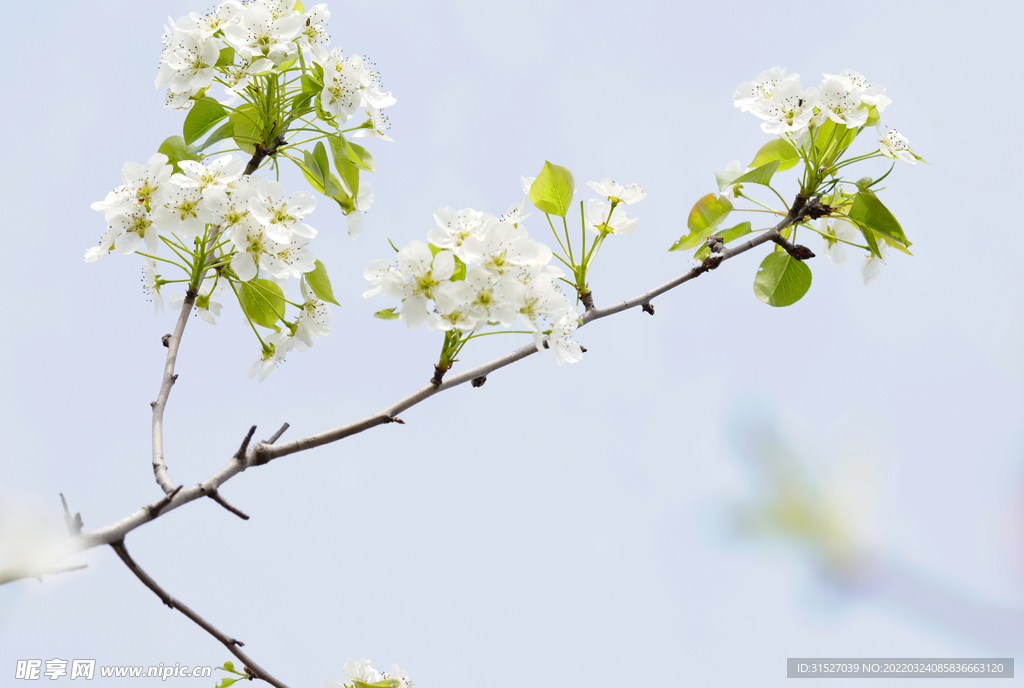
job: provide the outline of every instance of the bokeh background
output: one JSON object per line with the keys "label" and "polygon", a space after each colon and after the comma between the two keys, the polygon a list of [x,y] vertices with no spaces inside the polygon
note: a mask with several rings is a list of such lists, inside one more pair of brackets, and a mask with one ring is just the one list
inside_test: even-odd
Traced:
{"label": "bokeh background", "polygon": [[[1019,221],[1022,5],[1006,2],[719,3],[331,2],[331,44],[373,59],[399,103],[390,110],[394,143],[374,142],[376,199],[361,238],[350,241],[341,212],[325,200],[310,220],[339,298],[331,333],[258,384],[242,375],[259,348],[232,305],[216,327],[190,321],[166,418],[168,464],[174,480],[193,485],[225,463],[252,423],[264,439],[287,420],[291,439],[371,414],[427,382],[441,336],[370,317],[390,301],[361,298],[363,265],[426,233],[442,205],[500,213],[522,198],[519,175],[535,175],[546,158],[571,168],[580,186],[606,176],[645,185],[636,234],[608,241],[591,279],[598,305],[635,295],[689,268],[688,256],[665,251],[685,230],[686,213],[730,160],[749,161],[768,136],[730,101],[736,85],[777,64],[801,74],[806,87],[850,67],[885,85],[894,102],[883,115],[932,166],[898,164],[881,196],[914,242],[914,258],[891,251],[879,284],[863,286],[857,254],[841,269],[818,256],[811,292],[793,308],[773,309],[754,298],[751,284],[763,251],[751,252],[657,300],[655,318],[634,310],[583,328],[584,363],[559,368],[542,355],[493,374],[483,388],[460,387],[401,414],[405,421],[246,472],[221,491],[253,519],[244,523],[211,502],[184,507],[131,534],[126,543],[137,561],[166,588],[246,646],[256,660],[291,686],[317,686],[350,656],[401,665],[420,686],[618,685],[656,681],[679,685],[781,685],[787,657],[1013,657],[1024,644],[1024,298]],[[141,289],[141,259],[116,255],[85,265],[81,254],[103,231],[103,217],[88,208],[117,184],[124,160],[144,162],[183,122],[153,86],[163,23],[205,4],[101,1],[8,6],[4,105],[3,234],[8,257],[0,274],[4,336],[0,337],[0,561],[9,562],[29,544],[66,537],[58,493],[95,529],[160,496],[149,465],[149,421],[174,315],[155,316]],[[232,658],[222,646],[148,592],[107,547],[76,557],[88,570],[0,587],[0,684],[12,684],[16,659],[93,658],[101,665],[218,665]],[[523,343],[512,336],[485,338],[464,351],[461,369]],[[527,225],[543,240],[543,218],[535,213]],[[791,174],[781,184],[787,197],[797,191]],[[291,191],[305,185],[289,171]]]}

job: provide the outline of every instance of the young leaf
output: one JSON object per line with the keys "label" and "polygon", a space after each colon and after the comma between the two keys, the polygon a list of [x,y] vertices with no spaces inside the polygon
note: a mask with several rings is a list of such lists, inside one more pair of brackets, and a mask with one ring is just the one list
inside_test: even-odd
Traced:
{"label": "young leaf", "polygon": [[688,250],[699,245],[729,213],[733,208],[732,203],[726,197],[719,197],[712,193],[699,199],[689,214],[687,226],[692,231],[679,239],[668,251]]}
{"label": "young leaf", "polygon": [[319,168],[320,174],[325,183],[325,194],[332,197],[336,195],[342,191],[333,180],[330,171],[329,159],[326,152],[326,148],[322,141],[318,141],[314,148],[313,157]]}
{"label": "young leaf", "polygon": [[373,314],[374,317],[384,320],[394,320],[400,318],[400,313],[395,313],[395,307],[391,307],[393,308],[384,309]]}
{"label": "young leaf", "polygon": [[228,688],[234,684],[243,679],[227,678],[222,678],[215,686],[214,688]]}
{"label": "young leaf", "polygon": [[203,151],[213,144],[225,139],[233,137],[234,131],[234,125],[230,120],[215,130],[203,143],[195,148],[196,151]]}
{"label": "young leaf", "polygon": [[352,143],[343,137],[340,137],[347,157],[356,165],[361,169],[370,172],[376,172],[375,162],[369,152],[363,147],[356,144]]}
{"label": "young leaf", "polygon": [[276,283],[263,279],[253,279],[247,282],[240,282],[238,292],[239,301],[243,311],[253,323],[272,329],[277,329],[275,324],[285,312],[285,299],[282,289]]}
{"label": "young leaf", "polygon": [[305,278],[308,285],[313,292],[320,300],[339,305],[334,296],[331,283],[327,274],[326,268],[320,260],[315,260],[315,270],[305,273]]}
{"label": "young leaf", "polygon": [[719,192],[724,191],[729,186],[733,184],[735,179],[745,174],[741,171],[737,170],[735,171],[720,171],[714,173],[719,190]]}
{"label": "young leaf", "polygon": [[736,178],[732,183],[736,184],[751,183],[768,186],[774,173],[778,170],[781,164],[779,160],[773,160],[744,174]]}
{"label": "young leaf", "polygon": [[205,97],[195,101],[186,118],[183,125],[183,134],[186,144],[191,144],[197,140],[215,124],[227,117],[227,113],[217,100]]}
{"label": "young leaf", "polygon": [[223,67],[233,64],[235,53],[234,49],[230,47],[227,47],[220,50],[220,54],[216,63],[215,62],[215,67]]}
{"label": "young leaf", "polygon": [[353,198],[357,198],[359,183],[359,167],[351,160],[346,151],[345,144],[343,137],[331,134],[328,138],[335,164],[347,193]]}
{"label": "young leaf", "polygon": [[754,282],[754,292],[758,299],[774,307],[782,307],[791,305],[799,301],[810,288],[812,279],[810,268],[801,261],[797,260],[785,252],[773,252],[768,254],[762,262]]}
{"label": "young leaf", "polygon": [[255,105],[247,103],[241,105],[229,115],[229,120],[233,125],[233,138],[240,149],[251,155],[255,153],[255,143],[262,143],[263,123],[258,109]]}
{"label": "young leaf", "polygon": [[549,214],[564,217],[571,204],[575,189],[575,182],[572,174],[567,168],[552,164],[547,160],[543,168],[534,181],[529,192],[530,201],[541,211]]}
{"label": "young leaf", "polygon": [[158,152],[168,156],[168,163],[172,165],[174,173],[181,173],[178,163],[183,160],[189,160],[200,161],[199,157],[187,147],[183,138],[179,136],[170,136],[158,147]]}
{"label": "young leaf", "polygon": [[[717,235],[725,245],[734,240],[751,232],[751,223],[748,221],[739,224],[723,232],[718,232]],[[706,244],[694,254],[694,260],[701,261],[710,254],[710,248]]]}
{"label": "young leaf", "polygon": [[799,160],[799,155],[795,147],[790,143],[781,139],[776,138],[766,144],[760,149],[751,163],[750,167],[758,168],[774,160],[778,160],[780,164],[777,171],[784,171],[793,167]]}
{"label": "young leaf", "polygon": [[896,219],[874,194],[869,191],[855,194],[852,206],[848,212],[848,216],[863,228],[867,228],[886,238],[888,243],[899,250],[909,253],[906,249],[911,245],[907,240],[900,225]]}

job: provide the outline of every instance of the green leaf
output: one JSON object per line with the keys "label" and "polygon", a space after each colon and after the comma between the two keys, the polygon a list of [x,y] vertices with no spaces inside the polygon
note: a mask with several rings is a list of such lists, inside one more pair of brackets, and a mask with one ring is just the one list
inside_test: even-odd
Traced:
{"label": "green leaf", "polygon": [[400,318],[400,313],[395,313],[395,307],[391,307],[393,308],[384,309],[373,314],[374,317],[384,320],[394,320]]}
{"label": "green leaf", "polygon": [[325,182],[325,194],[332,197],[341,192],[341,188],[334,182],[330,173],[330,167],[326,149],[322,141],[318,141],[314,148],[313,157],[320,170],[320,176]]}
{"label": "green leaf", "polygon": [[220,55],[214,67],[224,67],[233,64],[235,53],[234,49],[230,47],[227,47],[220,50]]}
{"label": "green leaf", "polygon": [[[873,193],[861,191],[855,195],[852,206],[846,214],[860,226],[866,239],[868,232],[863,231],[866,228],[886,238],[887,242],[895,248],[909,254],[907,248],[911,245],[897,220]],[[869,238],[869,247],[874,243]]]}
{"label": "green leaf", "polygon": [[781,165],[780,160],[773,160],[744,174],[736,178],[733,182],[734,184],[753,183],[768,186],[774,173],[778,170]]}
{"label": "green leaf", "polygon": [[699,245],[729,213],[734,208],[728,198],[718,196],[712,193],[699,199],[689,214],[687,225],[691,232],[678,240],[668,251],[688,250]]}
{"label": "green leaf", "polygon": [[831,152],[828,157],[832,160],[838,159],[840,153],[852,143],[858,132],[858,128],[849,128],[841,124],[837,124],[829,119],[815,129],[815,147],[820,155],[825,151],[826,145]]}
{"label": "green leaf", "polygon": [[255,153],[255,143],[262,143],[263,123],[258,109],[255,105],[247,103],[240,106],[229,115],[229,120],[233,125],[233,138],[240,149],[251,155]]}
{"label": "green leaf", "polygon": [[172,165],[174,174],[181,172],[178,163],[183,160],[189,160],[200,161],[199,156],[192,152],[186,144],[183,138],[179,136],[170,136],[159,146],[158,152],[168,156],[168,162]]}
{"label": "green leaf", "polygon": [[196,151],[203,151],[213,144],[225,139],[232,138],[234,130],[234,125],[230,120],[215,130],[203,143],[195,148]]}
{"label": "green leaf", "polygon": [[292,100],[289,109],[289,121],[293,121],[313,111],[310,103],[314,95],[309,93],[298,93]]}
{"label": "green leaf", "polygon": [[215,124],[227,117],[227,113],[216,99],[205,97],[194,101],[193,107],[189,111],[183,125],[183,134],[186,144],[191,144],[197,140]]}
{"label": "green leaf", "polygon": [[311,95],[314,94],[319,94],[323,88],[323,84],[313,76],[309,74],[305,74],[301,79],[302,93]]}
{"label": "green leaf", "polygon": [[454,256],[456,266],[450,279],[452,281],[461,281],[465,279],[467,270],[467,265],[458,256]]}
{"label": "green leaf", "polygon": [[343,144],[346,156],[361,169],[370,172],[376,172],[375,163],[370,153],[363,147],[356,144],[352,143],[343,137],[340,137]]}
{"label": "green leaf", "polygon": [[243,679],[228,678],[226,677],[220,680],[215,686],[215,688],[228,688],[235,683]]}
{"label": "green leaf", "polygon": [[346,151],[345,145],[345,141],[343,137],[331,134],[328,138],[334,160],[344,186],[349,195],[353,198],[357,198],[359,183],[359,167],[351,160]]}
{"label": "green leaf", "polygon": [[331,283],[327,274],[326,268],[320,260],[315,260],[315,270],[305,273],[305,278],[308,285],[313,292],[320,300],[339,305],[334,296]]}
{"label": "green leaf", "polygon": [[812,280],[811,270],[807,265],[784,252],[771,252],[762,262],[754,282],[754,292],[758,299],[774,307],[782,307],[791,305],[799,301],[810,288]]}
{"label": "green leaf", "polygon": [[221,667],[215,667],[219,670],[222,670],[230,672],[240,676],[245,676],[240,672],[236,671],[234,667],[233,662],[228,661]]}
{"label": "green leaf", "polygon": [[791,168],[799,162],[799,155],[795,147],[788,142],[782,139],[776,138],[766,144],[760,149],[751,163],[750,167],[758,168],[774,160],[778,160],[780,164],[777,171],[784,171]]}
{"label": "green leaf", "polygon": [[285,299],[282,289],[276,283],[263,279],[253,279],[247,282],[239,282],[238,298],[243,311],[253,323],[272,329],[277,329],[275,324],[285,312]]}
{"label": "green leaf", "polygon": [[296,11],[301,13],[305,13],[305,10],[300,0],[296,0],[295,6],[293,7],[293,11]]}
{"label": "green leaf", "polygon": [[323,109],[321,99],[318,97],[313,100],[318,119],[333,127],[338,127],[338,123],[332,115]]}
{"label": "green leaf", "polygon": [[[723,232],[718,232],[717,236],[726,244],[740,237],[750,233],[752,231],[750,221],[745,221]],[[694,260],[703,261],[710,253],[710,248],[706,244],[694,254]]]}
{"label": "green leaf", "polygon": [[354,688],[398,688],[400,685],[400,681],[396,679],[387,679],[375,682],[371,684],[361,681],[353,679]]}
{"label": "green leaf", "polygon": [[572,174],[567,168],[552,164],[547,160],[543,168],[534,181],[529,192],[530,201],[540,210],[548,214],[564,217],[571,204],[575,189],[575,182]]}
{"label": "green leaf", "polygon": [[735,179],[743,175],[743,171],[738,170],[732,171],[720,171],[714,173],[719,191],[720,193],[728,187],[733,184]]}

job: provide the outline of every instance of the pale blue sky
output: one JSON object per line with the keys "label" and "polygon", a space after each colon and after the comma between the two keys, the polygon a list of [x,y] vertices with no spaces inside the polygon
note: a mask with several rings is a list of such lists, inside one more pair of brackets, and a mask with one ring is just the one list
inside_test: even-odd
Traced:
{"label": "pale blue sky", "polygon": [[[779,64],[817,86],[821,73],[852,68],[885,85],[894,102],[884,115],[932,165],[897,165],[882,196],[914,243],[915,258],[892,252],[878,285],[862,285],[857,255],[843,269],[815,257],[813,288],[797,306],[774,310],[753,298],[751,283],[762,253],[754,251],[656,301],[656,317],[632,311],[581,329],[585,362],[565,368],[539,356],[493,375],[483,389],[458,388],[404,413],[405,426],[389,426],[240,475],[222,493],[253,518],[244,523],[213,504],[191,504],[129,535],[127,547],[155,579],[226,632],[240,638],[257,661],[294,688],[339,675],[346,656],[402,665],[422,688],[570,683],[602,686],[661,679],[680,685],[782,685],[786,657],[1003,657],[1019,646],[1024,593],[1022,510],[1024,299],[1019,260],[1024,244],[1012,209],[1021,183],[1018,126],[1021,7],[1016,3],[631,3],[330,3],[332,44],[373,58],[398,102],[391,110],[393,143],[374,142],[376,200],[359,241],[349,241],[341,213],[324,201],[310,220],[342,306],[334,310],[332,334],[257,385],[242,374],[258,348],[232,305],[216,328],[190,321],[167,414],[167,457],[173,479],[192,485],[222,466],[253,422],[261,439],[287,420],[291,439],[373,413],[428,380],[441,337],[370,317],[387,299],[362,300],[362,266],[427,233],[434,209],[448,205],[499,213],[521,198],[519,176],[536,174],[546,158],[573,169],[578,183],[607,176],[646,187],[636,234],[608,242],[590,282],[599,305],[630,297],[689,268],[687,256],[665,252],[682,233],[692,202],[715,189],[712,173],[737,157],[746,163],[767,139],[754,117],[731,106],[734,87]],[[102,216],[88,208],[117,184],[124,160],[145,161],[182,123],[153,87],[163,22],[205,5],[171,2],[58,3],[45,15],[25,4],[7,10],[12,34],[0,50],[8,66],[3,177],[4,235],[16,253],[0,276],[7,335],[0,345],[0,517],[9,540],[13,517],[61,535],[60,491],[90,529],[112,522],[158,496],[149,463],[149,403],[156,395],[172,314],[155,318],[140,289],[141,260],[113,255],[88,266],[80,257],[104,229]],[[22,658],[96,658],[99,664],[222,664],[230,653],[143,588],[108,549],[86,554],[87,571],[0,588],[0,676]],[[776,428],[790,459],[821,480],[827,503],[843,504],[881,563],[882,577],[856,593],[821,578],[806,551],[733,536],[734,510],[765,484],[757,467],[766,432],[751,429]],[[465,350],[459,367],[473,365],[522,342],[490,337]],[[989,621],[1018,635],[979,632]],[[536,213],[530,231],[545,239]]]}

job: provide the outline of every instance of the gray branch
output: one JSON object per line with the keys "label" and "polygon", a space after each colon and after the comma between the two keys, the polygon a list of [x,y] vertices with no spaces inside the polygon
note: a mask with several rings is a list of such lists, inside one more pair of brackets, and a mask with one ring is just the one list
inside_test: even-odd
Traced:
{"label": "gray branch", "polygon": [[278,688],[288,688],[285,684],[275,678],[259,666],[245,653],[239,649],[244,643],[228,636],[215,627],[190,608],[172,596],[164,589],[132,559],[122,541],[109,543],[114,550],[125,564],[139,580],[158,596],[163,603],[170,608],[177,610],[205,630],[222,644],[237,658],[244,663],[246,672],[251,676],[265,681]]}
{"label": "gray branch", "polygon": [[162,382],[157,400],[151,404],[153,410],[152,423],[152,464],[156,480],[165,493],[171,493],[176,486],[169,476],[163,453],[163,419],[165,407],[171,389],[178,376],[174,373],[176,358],[182,335],[197,296],[197,290],[189,288],[186,293],[178,320],[173,334],[163,339],[164,344],[168,349]]}

